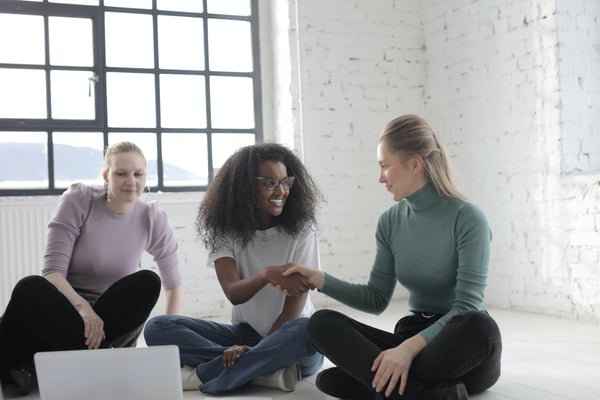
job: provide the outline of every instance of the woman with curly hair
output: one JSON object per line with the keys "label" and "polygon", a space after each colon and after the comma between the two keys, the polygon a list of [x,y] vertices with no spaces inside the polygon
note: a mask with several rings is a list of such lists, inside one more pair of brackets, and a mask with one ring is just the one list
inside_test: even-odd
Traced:
{"label": "woman with curly hair", "polygon": [[287,391],[294,390],[296,382],[303,376],[314,374],[322,365],[323,357],[312,345],[307,333],[307,323],[315,308],[307,295],[308,283],[300,274],[285,278],[282,274],[288,263],[296,263],[320,270],[317,233],[315,229],[315,211],[320,195],[317,187],[300,160],[293,152],[279,144],[263,143],[241,148],[228,159],[210,184],[199,208],[196,224],[198,232],[209,252],[208,266],[214,267],[223,292],[233,305],[231,325],[183,316],[164,315],[155,317],[149,321],[145,329],[145,338],[148,345],[178,344],[182,365],[183,390],[200,390],[205,393],[222,393],[250,383]]}

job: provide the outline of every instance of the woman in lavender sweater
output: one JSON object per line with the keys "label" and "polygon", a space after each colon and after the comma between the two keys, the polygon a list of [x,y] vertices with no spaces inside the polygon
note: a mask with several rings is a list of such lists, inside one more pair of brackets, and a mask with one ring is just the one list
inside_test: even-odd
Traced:
{"label": "woman in lavender sweater", "polygon": [[[107,149],[102,173],[104,188],[75,183],[64,193],[48,226],[47,244],[42,275],[27,276],[18,282],[0,322],[0,380],[13,380],[26,394],[36,388],[35,373],[32,362],[35,352],[48,351],[134,346],[145,322],[159,297],[162,283],[166,296],[166,313],[171,314],[181,312],[183,290],[178,258],[178,246],[164,211],[155,203],[148,203],[140,199],[146,184],[146,160],[139,146],[129,142],[120,142]],[[144,251],[152,255],[161,277],[148,269],[140,269],[140,259]]]}

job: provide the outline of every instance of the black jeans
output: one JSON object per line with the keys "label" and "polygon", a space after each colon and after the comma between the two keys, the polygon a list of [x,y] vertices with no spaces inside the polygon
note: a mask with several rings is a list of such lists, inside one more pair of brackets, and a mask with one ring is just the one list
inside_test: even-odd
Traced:
{"label": "black jeans", "polygon": [[[31,363],[36,352],[48,351],[86,349],[83,320],[80,315],[67,299],[53,284],[43,277],[35,275],[22,278],[14,288],[9,302],[0,322],[0,378],[6,378],[8,369]],[[160,295],[161,282],[157,274],[149,270],[140,270],[119,280],[112,285],[102,295],[82,294],[90,303],[99,317],[103,319],[106,338],[100,347],[120,347],[134,343],[151,311]]]}
{"label": "black jeans", "polygon": [[[499,379],[502,347],[500,331],[496,323],[486,312],[472,311],[455,315],[415,358],[412,363],[404,396],[399,396],[397,387],[390,398],[405,399],[420,398],[419,390],[453,381],[460,381],[464,383],[469,393],[478,393],[490,387]],[[420,314],[415,314],[404,317],[397,322],[394,334],[361,323],[341,313],[331,310],[319,310],[310,318],[308,330],[315,347],[341,370],[340,386],[365,388],[362,393],[356,393],[356,397],[374,397],[375,393],[371,387],[375,372],[371,372],[371,367],[375,358],[384,350],[397,346],[405,340],[413,336],[436,321],[440,317],[428,318]]]}

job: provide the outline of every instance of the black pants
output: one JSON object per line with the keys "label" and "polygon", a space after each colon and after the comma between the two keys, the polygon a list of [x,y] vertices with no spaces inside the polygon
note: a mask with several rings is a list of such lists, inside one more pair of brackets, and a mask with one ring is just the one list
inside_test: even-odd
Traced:
{"label": "black pants", "polygon": [[[47,351],[86,349],[83,320],[78,312],[68,300],[53,284],[43,277],[35,275],[23,278],[16,284],[4,314],[0,322],[0,378],[6,378],[8,369],[31,363],[36,352]],[[161,285],[159,275],[149,270],[140,270],[117,281],[102,294],[97,296],[82,294],[90,303],[96,313],[104,322],[105,339],[100,347],[122,347],[135,342],[139,333],[159,297]]]}
{"label": "black pants", "polygon": [[[502,345],[499,329],[495,321],[485,312],[471,311],[455,315],[415,358],[412,363],[404,396],[399,396],[397,386],[390,398],[405,399],[420,398],[419,390],[448,382],[459,380],[465,384],[469,393],[478,393],[491,387],[499,378]],[[427,318],[419,314],[410,315],[398,320],[393,334],[361,323],[341,313],[331,310],[319,310],[311,317],[308,328],[315,347],[338,367],[340,389],[356,388],[356,398],[372,398],[375,394],[371,386],[375,373],[370,370],[375,359],[382,351],[396,346],[432,324],[440,317]]]}

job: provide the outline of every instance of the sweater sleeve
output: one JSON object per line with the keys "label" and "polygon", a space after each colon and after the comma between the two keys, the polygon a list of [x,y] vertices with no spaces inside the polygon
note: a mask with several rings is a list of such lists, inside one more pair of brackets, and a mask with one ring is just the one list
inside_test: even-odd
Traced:
{"label": "sweater sleeve", "polygon": [[150,203],[150,219],[151,225],[149,242],[147,250],[153,257],[154,262],[157,264],[159,273],[161,277],[164,287],[168,288],[178,286],[182,284],[182,278],[179,266],[178,249],[178,244],[175,238],[174,233],[168,222],[166,212],[160,208],[156,202]]}
{"label": "sweater sleeve", "polygon": [[389,243],[389,225],[387,222],[387,213],[385,213],[379,218],[376,235],[376,255],[374,263],[370,273],[368,283],[364,284],[356,284],[343,281],[325,272],[325,282],[321,292],[347,305],[362,311],[375,314],[379,314],[385,310],[389,304],[391,300],[397,280],[394,271],[394,261],[391,249]]}
{"label": "sweater sleeve", "polygon": [[90,209],[92,198],[92,191],[90,187],[76,182],[65,191],[60,199],[54,214],[48,225],[46,249],[44,257],[44,265],[42,271],[43,276],[56,272],[59,272],[62,276],[66,278],[70,262],[74,247]]}
{"label": "sweater sleeve", "polygon": [[455,232],[458,259],[455,294],[451,309],[432,325],[419,333],[429,342],[436,336],[443,327],[453,316],[466,311],[480,310],[484,303],[484,292],[487,282],[490,249],[491,233],[486,217],[480,209],[473,204],[469,204],[461,210],[457,217]]}

